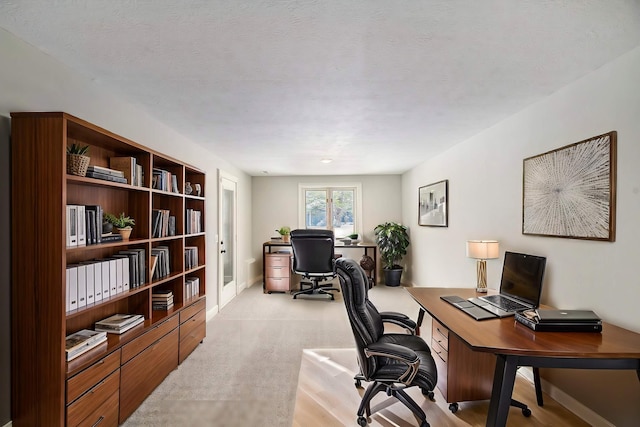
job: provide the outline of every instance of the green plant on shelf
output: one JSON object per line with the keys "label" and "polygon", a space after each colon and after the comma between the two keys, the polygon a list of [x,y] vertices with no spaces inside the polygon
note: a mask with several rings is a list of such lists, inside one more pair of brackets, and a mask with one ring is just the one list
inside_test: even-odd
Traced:
{"label": "green plant on shelf", "polygon": [[67,147],[67,154],[85,155],[88,154],[89,149],[89,145],[83,146],[73,143],[72,145],[68,146]]}
{"label": "green plant on shelf", "polygon": [[110,223],[117,228],[123,229],[126,228],[130,228],[135,225],[135,220],[125,215],[123,211],[119,216],[109,213],[105,213],[105,221]]}

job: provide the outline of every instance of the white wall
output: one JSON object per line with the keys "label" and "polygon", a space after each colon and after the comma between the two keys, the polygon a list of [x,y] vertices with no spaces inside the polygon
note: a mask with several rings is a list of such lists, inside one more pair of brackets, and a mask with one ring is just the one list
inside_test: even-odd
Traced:
{"label": "white wall", "polygon": [[[64,111],[146,146],[191,164],[205,171],[207,175],[205,190],[207,196],[205,227],[207,234],[207,268],[206,272],[207,294],[207,309],[214,314],[218,307],[217,276],[218,267],[217,258],[218,253],[216,240],[218,212],[217,170],[222,169],[238,178],[238,211],[239,215],[238,256],[239,264],[251,255],[251,177],[208,150],[170,129],[159,120],[148,115],[126,100],[126,94],[116,94],[81,75],[75,73],[67,67],[31,46],[23,42],[4,30],[0,29],[0,56],[2,63],[0,70],[0,119],[7,120],[11,112],[24,111]],[[238,268],[238,284],[246,283],[246,269]],[[10,376],[4,372],[4,366],[0,366],[3,389]],[[9,420],[10,414],[0,413],[0,425]],[[3,339],[0,348],[9,348],[10,342]],[[2,235],[9,235],[9,230],[2,229]],[[3,280],[3,287],[9,283]]]}
{"label": "white wall", "polygon": [[[353,176],[300,176],[278,177],[253,177],[252,187],[253,191],[252,203],[253,211],[253,233],[252,237],[254,254],[256,261],[253,271],[254,281],[262,275],[262,244],[276,234],[275,229],[286,225],[294,229],[304,226],[298,223],[298,184],[303,183],[361,183],[362,187],[363,231],[365,241],[373,242],[374,237],[373,230],[377,224],[387,221],[402,221],[401,184],[401,177],[396,175],[362,176]],[[339,249],[344,255],[358,260],[362,255],[362,250],[353,250]]]}
{"label": "white wall", "polygon": [[[547,256],[547,266],[543,294],[543,303],[559,307],[593,309],[607,321],[640,333],[640,283],[637,265],[638,259],[637,242],[640,238],[640,96],[638,86],[640,71],[640,47],[561,90],[540,102],[426,162],[403,175],[403,221],[412,225],[412,260],[411,281],[419,286],[473,287],[475,283],[475,260],[465,258],[465,241],[469,239],[499,239],[501,251],[510,250]],[[617,182],[617,236],[615,243],[521,235],[522,206],[522,159],[611,131],[618,131]],[[640,417],[640,388],[635,372],[589,372],[562,370],[548,370],[544,377],[617,426],[634,425]],[[449,228],[417,227],[417,187],[442,179],[449,179]],[[489,288],[498,288],[503,259],[487,261]]]}

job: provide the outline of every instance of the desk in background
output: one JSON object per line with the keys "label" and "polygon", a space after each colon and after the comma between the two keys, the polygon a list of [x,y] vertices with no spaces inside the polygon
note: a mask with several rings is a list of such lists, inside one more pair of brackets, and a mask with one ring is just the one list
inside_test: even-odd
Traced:
{"label": "desk in background", "polygon": [[[551,368],[604,369],[635,369],[640,380],[640,334],[603,322],[602,333],[566,332],[535,332],[514,321],[513,317],[477,321],[441,299],[442,295],[457,295],[463,298],[476,297],[475,289],[443,288],[425,288],[419,287],[406,289],[421,307],[419,321],[426,311],[433,319],[434,329],[439,326],[445,329],[432,335],[432,345],[436,345],[434,358],[437,362],[439,378],[443,375],[446,388],[471,388],[468,393],[477,392],[480,397],[486,393],[487,375],[486,366],[474,373],[477,377],[467,376],[465,372],[452,372],[452,366],[441,373],[444,360],[436,354],[445,346],[438,344],[436,340],[447,338],[448,352],[445,357],[458,362],[458,366],[486,364],[489,356],[495,365],[491,389],[487,426],[505,426],[508,414],[517,368],[523,366]],[[482,399],[477,397],[469,400]]]}
{"label": "desk in background", "polygon": [[[287,252],[289,252],[291,247],[291,243],[275,240],[271,240],[263,243],[263,292],[279,291],[288,291],[283,286],[277,285],[278,289],[272,289],[268,291],[267,286],[267,263],[267,255],[275,253],[280,250],[288,248]],[[377,245],[372,243],[365,243],[351,244],[347,245],[340,242],[336,242],[335,247],[336,252],[340,251],[340,249],[362,249],[365,255],[371,256],[374,261],[374,267],[372,273],[372,278],[374,286],[377,282]],[[291,283],[293,282],[293,278],[291,274],[288,274],[289,282],[289,292],[291,289]],[[290,273],[291,269],[291,263],[288,266]],[[280,263],[280,260],[274,261]],[[280,283],[275,281],[274,281],[274,283]]]}

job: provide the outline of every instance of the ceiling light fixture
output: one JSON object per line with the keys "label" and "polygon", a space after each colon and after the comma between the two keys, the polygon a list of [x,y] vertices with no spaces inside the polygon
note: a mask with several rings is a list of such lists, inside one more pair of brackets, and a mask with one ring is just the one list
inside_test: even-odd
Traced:
{"label": "ceiling light fixture", "polygon": [[321,162],[324,163],[331,163],[332,161],[332,159],[328,158],[325,158],[321,159]]}

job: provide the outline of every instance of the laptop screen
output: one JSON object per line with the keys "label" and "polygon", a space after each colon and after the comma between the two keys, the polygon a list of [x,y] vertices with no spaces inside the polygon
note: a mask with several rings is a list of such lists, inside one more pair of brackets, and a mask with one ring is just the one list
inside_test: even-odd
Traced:
{"label": "laptop screen", "polygon": [[500,293],[514,297],[535,307],[539,305],[546,261],[545,257],[511,252],[507,251],[505,255],[500,288]]}

